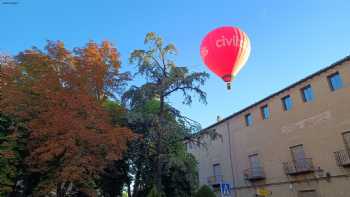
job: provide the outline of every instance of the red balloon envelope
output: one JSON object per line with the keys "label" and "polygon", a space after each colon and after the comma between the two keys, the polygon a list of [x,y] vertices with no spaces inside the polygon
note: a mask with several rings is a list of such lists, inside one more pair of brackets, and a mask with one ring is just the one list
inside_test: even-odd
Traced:
{"label": "red balloon envelope", "polygon": [[200,51],[202,58],[207,67],[226,82],[228,83],[228,88],[230,88],[230,83],[233,79],[243,67],[247,60],[249,56],[250,52],[250,42],[248,36],[242,31],[238,28],[234,27],[226,26],[215,29],[207,34],[203,40],[201,44]]}

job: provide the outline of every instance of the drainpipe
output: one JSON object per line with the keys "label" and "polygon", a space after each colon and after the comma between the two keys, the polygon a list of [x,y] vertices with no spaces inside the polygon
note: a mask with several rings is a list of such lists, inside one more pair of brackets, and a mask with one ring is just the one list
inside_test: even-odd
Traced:
{"label": "drainpipe", "polygon": [[[232,176],[232,185],[233,189],[235,186],[235,179],[233,167],[232,157],[231,148],[231,141],[230,132],[229,119],[225,121],[228,123],[226,124],[227,126],[228,139],[229,147],[230,164]],[[233,195],[234,197],[238,196],[236,194],[236,190],[234,189],[233,190]]]}

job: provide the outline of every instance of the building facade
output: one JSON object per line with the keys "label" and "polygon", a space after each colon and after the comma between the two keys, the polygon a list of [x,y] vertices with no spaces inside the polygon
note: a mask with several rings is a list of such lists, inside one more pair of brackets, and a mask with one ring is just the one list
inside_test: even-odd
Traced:
{"label": "building facade", "polygon": [[262,100],[214,124],[203,130],[214,129],[222,135],[222,139],[212,140],[206,137],[207,147],[188,147],[189,151],[196,157],[199,163],[199,171],[200,183],[217,187],[218,181],[231,183],[231,196],[242,197],[264,196],[281,197],[349,197],[350,192],[350,58],[349,56],[309,76]]}

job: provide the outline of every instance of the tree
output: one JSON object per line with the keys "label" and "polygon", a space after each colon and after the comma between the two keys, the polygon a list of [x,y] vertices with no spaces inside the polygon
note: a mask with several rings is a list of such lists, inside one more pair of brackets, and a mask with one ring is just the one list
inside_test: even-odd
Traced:
{"label": "tree", "polygon": [[38,178],[35,174],[28,172],[25,160],[24,159],[28,154],[26,147],[28,139],[28,131],[25,125],[14,118],[5,115],[0,113],[0,196],[13,196],[20,197],[29,196],[32,192],[31,188],[38,182]]}
{"label": "tree", "polygon": [[1,83],[2,93],[0,103],[1,112],[15,117],[24,122],[29,132],[28,143],[27,147],[29,154],[25,160],[31,172],[40,174],[40,181],[36,188],[36,195],[43,195],[53,191],[58,196],[63,196],[76,192],[85,193],[91,196],[97,195],[94,189],[95,185],[94,180],[110,162],[121,159],[123,153],[126,149],[127,141],[133,137],[129,129],[111,123],[108,113],[102,106],[107,99],[115,97],[115,93],[121,90],[129,76],[128,74],[119,72],[120,65],[119,56],[116,49],[107,41],[100,44],[89,42],[84,48],[76,48],[72,52],[67,50],[62,42],[53,42],[49,41],[44,51],[35,48],[22,52],[12,60],[1,64],[2,79]]}
{"label": "tree", "polygon": [[155,186],[153,186],[151,190],[148,194],[147,197],[162,197],[162,194],[159,192],[157,190]]}
{"label": "tree", "polygon": [[114,197],[122,195],[122,194],[125,184],[130,184],[131,177],[129,175],[129,166],[125,159],[120,159],[122,160],[115,161],[107,166],[102,173],[99,180],[99,187],[101,190],[104,197]]}
{"label": "tree", "polygon": [[[27,140],[27,131],[24,125],[13,117],[8,116],[1,112],[3,111],[0,107],[0,196],[5,196],[11,194],[17,194],[14,196],[20,196],[19,193],[25,193],[26,188],[23,188],[23,184],[24,178],[26,173],[24,168],[25,164],[24,159],[27,153],[25,148]],[[4,100],[3,99],[4,85],[6,85],[4,72],[5,67],[11,67],[12,59],[9,55],[0,54],[0,101]]]}
{"label": "tree", "polygon": [[[197,125],[192,121],[185,117],[177,110],[166,103],[172,94],[179,92],[183,94],[183,103],[188,105],[192,103],[192,96],[196,94],[201,102],[206,103],[206,93],[201,89],[209,75],[203,72],[195,72],[191,73],[185,66],[177,66],[170,56],[176,54],[176,47],[172,44],[163,45],[162,39],[154,33],[147,33],[144,43],[150,47],[146,50],[134,50],[131,55],[130,62],[137,65],[138,71],[137,73],[145,78],[146,83],[140,87],[133,86],[124,94],[123,99],[130,109],[134,109],[146,104],[147,102],[155,99],[159,99],[159,106],[156,113],[149,117],[151,121],[147,123],[147,129],[152,150],[152,167],[153,181],[156,187],[157,191],[164,191],[162,179],[162,172],[164,168],[171,150],[171,146],[169,146],[169,142],[182,142],[189,137],[193,129],[198,129]],[[170,121],[169,116],[173,118],[176,121]],[[184,127],[178,126],[180,125],[187,125]]]}
{"label": "tree", "polygon": [[193,155],[187,153],[184,146],[178,142],[177,142],[173,152],[169,155],[169,160],[165,166],[165,170],[163,170],[162,175],[163,184],[165,196],[184,197],[190,197],[194,195],[198,185],[198,180],[197,163]]}
{"label": "tree", "polygon": [[20,143],[20,136],[16,136],[21,132],[15,132],[18,128],[13,120],[1,114],[0,115],[0,196],[4,196],[9,193],[13,192],[15,190],[16,182],[18,178],[22,173],[22,169],[19,168],[23,159],[21,154],[23,149],[23,144]]}
{"label": "tree", "polygon": [[[130,168],[129,159],[124,154],[122,159],[113,162],[107,165],[107,166],[102,172],[97,180],[98,186],[101,190],[104,197],[110,197],[121,196],[124,188],[127,187],[129,196],[131,197],[130,183],[131,185]],[[110,118],[111,125],[127,126],[127,110],[121,106],[119,102],[108,100],[103,103],[103,106],[108,113]]]}

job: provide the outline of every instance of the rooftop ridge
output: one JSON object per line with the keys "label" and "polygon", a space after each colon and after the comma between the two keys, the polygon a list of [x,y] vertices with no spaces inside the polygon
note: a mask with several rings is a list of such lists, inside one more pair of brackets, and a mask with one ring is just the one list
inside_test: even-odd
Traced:
{"label": "rooftop ridge", "polygon": [[320,70],[309,75],[301,79],[282,89],[274,93],[273,93],[266,97],[253,103],[253,104],[247,106],[240,110],[236,112],[211,125],[210,125],[196,133],[193,134],[199,134],[205,131],[230,119],[235,116],[236,116],[253,107],[258,105],[263,102],[285,91],[294,87],[299,84],[320,74],[337,66],[347,61],[350,61],[350,55],[347,56],[335,62],[324,68],[320,69]]}

